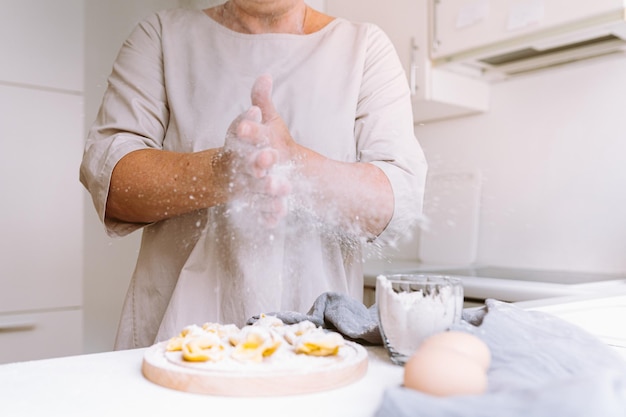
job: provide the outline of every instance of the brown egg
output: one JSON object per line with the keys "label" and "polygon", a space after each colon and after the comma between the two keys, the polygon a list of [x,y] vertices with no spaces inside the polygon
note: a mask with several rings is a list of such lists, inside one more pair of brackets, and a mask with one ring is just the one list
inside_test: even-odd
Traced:
{"label": "brown egg", "polygon": [[425,348],[451,349],[461,354],[467,355],[470,358],[479,363],[483,370],[488,370],[491,360],[491,354],[487,345],[479,338],[471,334],[459,331],[446,331],[431,336],[424,341],[419,347],[420,349]]}
{"label": "brown egg", "polygon": [[404,375],[404,386],[408,388],[413,389],[429,394],[437,396],[470,395],[478,395],[484,393],[487,387],[487,377],[486,372],[478,362],[461,353],[454,350],[432,346],[418,349],[405,364]]}

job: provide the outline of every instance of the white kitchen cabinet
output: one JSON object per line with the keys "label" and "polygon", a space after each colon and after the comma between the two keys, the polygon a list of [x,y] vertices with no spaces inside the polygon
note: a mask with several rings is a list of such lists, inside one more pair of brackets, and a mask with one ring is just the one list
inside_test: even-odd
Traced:
{"label": "white kitchen cabinet", "polygon": [[622,0],[520,0],[504,2],[500,0],[446,0],[434,2],[433,17],[433,29],[434,35],[432,57],[437,59],[507,41],[532,33],[546,32],[564,25],[578,26],[589,25],[585,21],[609,19],[611,14],[623,15],[623,10],[626,2]]}
{"label": "white kitchen cabinet", "polygon": [[427,0],[389,0],[383,3],[373,0],[326,0],[326,9],[328,14],[356,21],[367,21],[378,25],[386,32],[395,46],[408,77],[413,94],[414,118],[417,123],[478,113],[488,110],[489,100],[489,89],[487,84],[482,81],[451,72],[433,68],[430,58],[431,32],[431,2]]}
{"label": "white kitchen cabinet", "polygon": [[2,196],[0,227],[2,234],[0,241],[0,313],[80,306],[82,294],[82,222],[83,192],[76,176],[82,153],[82,97],[49,91],[0,85],[0,135],[2,142],[0,157],[0,192]]}
{"label": "white kitchen cabinet", "polygon": [[[0,318],[0,363],[20,355],[20,359],[33,359],[80,352],[82,329],[74,316],[79,315],[82,302],[83,193],[77,178],[77,169],[82,152],[82,96],[43,90],[0,85],[0,136],[3,150],[0,154],[0,193],[2,197],[0,210]],[[38,316],[29,325],[17,331],[12,327],[14,316],[24,312]],[[39,341],[27,348],[5,343],[6,339],[19,341],[23,337]],[[59,344],[57,337],[72,340],[71,349],[64,351]],[[65,329],[56,336],[46,328]],[[62,322],[69,313],[71,318],[67,325]]]}
{"label": "white kitchen cabinet", "polygon": [[575,1],[561,0],[519,0],[504,2],[496,0],[440,0],[433,2],[433,38],[431,59],[435,68],[472,76],[490,82],[498,81],[536,71],[560,67],[567,64],[579,63],[587,59],[623,57],[626,47],[626,0]]}
{"label": "white kitchen cabinet", "polygon": [[78,309],[69,309],[65,310],[28,313],[6,314],[0,315],[0,364],[5,363],[77,355],[82,353],[82,312]]}
{"label": "white kitchen cabinet", "polygon": [[84,193],[78,180],[78,172],[84,140],[83,103],[83,2],[79,0],[8,0],[2,2],[0,17],[0,152],[0,323],[0,363],[16,360],[38,359],[80,353],[82,349],[83,204]]}
{"label": "white kitchen cabinet", "polygon": [[0,4],[0,81],[77,91],[83,91],[83,10],[83,0],[3,0]]}

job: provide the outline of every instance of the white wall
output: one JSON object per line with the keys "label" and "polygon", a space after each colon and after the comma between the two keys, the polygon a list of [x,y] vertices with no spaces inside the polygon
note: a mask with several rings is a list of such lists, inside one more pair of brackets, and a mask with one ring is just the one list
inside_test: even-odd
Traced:
{"label": "white wall", "polygon": [[479,169],[484,176],[478,243],[477,262],[494,265],[579,271],[626,272],[626,113],[626,58],[592,61],[535,74],[493,85],[490,110],[487,114],[417,126],[416,133],[423,146],[433,172],[470,169]]}

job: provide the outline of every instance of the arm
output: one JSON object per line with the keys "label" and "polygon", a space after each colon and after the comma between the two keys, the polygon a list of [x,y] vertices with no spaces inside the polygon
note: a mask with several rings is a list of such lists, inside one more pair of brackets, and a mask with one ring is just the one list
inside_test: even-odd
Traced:
{"label": "arm", "polygon": [[[170,115],[165,85],[161,41],[160,19],[153,17],[139,24],[124,44],[116,60],[98,116],[88,136],[80,171],[80,180],[89,191],[99,215],[110,235],[125,235],[147,224],[191,211],[224,203],[237,196],[239,190],[231,184],[243,187],[252,181],[258,187],[267,186],[272,192],[285,194],[280,187],[276,187],[269,178],[253,181],[256,171],[265,172],[268,165],[273,163],[272,155],[262,152],[247,154],[252,161],[243,159],[237,152],[226,151],[222,147],[190,153],[163,151]],[[234,121],[228,132],[230,145],[238,140],[236,130],[244,118],[259,119],[258,109],[242,115]],[[235,182],[230,174],[238,163],[249,167]]]}
{"label": "arm", "polygon": [[266,195],[271,200],[280,201],[289,190],[276,185],[274,178],[267,173],[276,161],[274,153],[270,150],[258,149],[253,146],[247,146],[238,138],[246,136],[241,130],[245,128],[246,123],[258,123],[260,116],[258,109],[253,108],[233,121],[227,134],[225,147],[191,153],[183,153],[152,149],[137,150],[126,155],[118,162],[112,172],[106,208],[106,218],[130,223],[150,223],[183,214],[188,212],[229,202],[247,192]]}
{"label": "arm", "polygon": [[[253,116],[234,122],[228,135],[229,143],[239,140],[249,145],[248,150],[262,146],[276,151],[281,157],[273,158],[273,152],[265,153],[227,152],[222,148],[192,153],[180,153],[151,149],[137,150],[126,155],[116,165],[112,174],[106,210],[106,218],[137,223],[150,223],[198,209],[225,203],[241,193],[232,189],[229,184],[237,183],[255,189],[257,194],[286,195],[285,191],[277,190],[270,185],[271,177],[262,175],[275,164],[295,162],[296,171],[291,177],[291,187],[299,200],[305,199],[315,213],[324,213],[327,221],[351,227],[373,235],[379,235],[393,214],[393,196],[390,184],[382,171],[374,165],[365,163],[349,163],[334,161],[299,145],[295,142],[271,102],[271,79],[262,76],[253,88],[253,102],[263,113],[263,121],[255,121]],[[263,184],[254,184],[250,178],[242,178],[242,172],[254,171],[251,176]],[[253,166],[241,169],[251,158]],[[309,199],[309,190],[315,190],[315,198]],[[237,178],[232,174],[233,170],[238,173]],[[286,212],[282,207],[277,211]],[[226,144],[232,148],[238,146]],[[280,198],[273,200],[280,203]]]}
{"label": "arm", "polygon": [[[262,112],[262,117],[246,117],[226,137],[247,145],[249,149],[269,149],[278,155],[262,168],[269,172],[274,164],[292,166],[289,179],[295,201],[329,225],[372,238],[380,235],[394,217],[398,220],[394,231],[405,229],[420,213],[426,165],[421,150],[414,137],[410,105],[403,72],[389,54],[394,53],[387,42],[373,42],[378,48],[373,47],[370,61],[366,63],[362,103],[357,114],[356,132],[361,162],[351,163],[335,161],[295,143],[271,99],[272,81],[267,77],[260,77],[252,90],[252,104]],[[239,184],[255,193],[267,195],[266,211],[281,215],[287,212],[283,198],[287,191],[274,192],[270,175],[263,181],[242,181],[227,177],[229,173],[240,170],[229,167],[225,155],[234,156],[220,148],[194,154],[181,154],[171,153],[147,155],[131,154],[124,158],[114,172],[107,215],[128,221],[145,222],[155,221],[196,209],[227,202],[238,194],[227,189],[226,184]],[[147,186],[136,192],[144,198],[128,197],[128,190],[139,185]],[[239,155],[240,163],[245,163],[249,157]],[[135,162],[145,167],[140,170]],[[159,169],[150,170],[149,165]]]}
{"label": "arm", "polygon": [[[222,148],[192,153],[180,153],[151,149],[137,150],[123,157],[113,169],[106,208],[106,218],[133,223],[150,223],[199,209],[225,203],[245,192],[269,195],[266,212],[279,212],[278,218],[271,216],[275,223],[286,211],[282,198],[288,190],[271,186],[272,176],[263,176],[263,171],[269,171],[275,163],[295,162],[296,172],[291,178],[291,186],[298,200],[305,200],[315,214],[323,213],[327,223],[334,223],[359,233],[376,236],[385,228],[393,213],[393,195],[390,184],[382,171],[374,165],[365,163],[349,163],[334,161],[296,143],[276,111],[271,100],[271,79],[262,76],[253,87],[252,101],[263,112],[263,121],[255,120],[254,115],[235,120],[227,137],[227,147],[243,149],[231,143],[240,141],[249,145],[246,149],[269,148],[279,153],[280,160],[267,153],[227,152]],[[235,191],[229,185],[235,183],[248,190]],[[314,198],[309,198],[309,190],[315,190]],[[242,168],[250,160],[252,166]]]}
{"label": "arm", "polygon": [[379,29],[372,27],[368,38],[367,57],[364,64],[361,91],[355,116],[355,134],[358,162],[349,163],[331,160],[294,142],[271,101],[271,84],[264,86],[262,80],[256,87],[251,101],[262,109],[264,125],[272,127],[272,144],[280,153],[282,161],[288,161],[296,167],[293,183],[295,198],[299,200],[317,216],[332,226],[360,234],[384,243],[390,242],[407,233],[415,223],[421,219],[423,197],[427,166],[422,150],[414,135],[411,101],[405,75],[396,53],[388,38]]}
{"label": "arm", "polygon": [[117,163],[112,173],[105,215],[107,219],[135,223],[150,223],[198,209],[225,202],[224,187],[219,183],[214,162],[218,153],[217,149],[193,153],[180,153],[151,149],[143,149],[129,153]]}
{"label": "arm", "polygon": [[267,146],[277,151],[279,163],[292,165],[296,170],[289,175],[295,198],[328,224],[338,226],[345,230],[361,235],[376,236],[381,233],[392,217],[394,208],[394,198],[391,186],[384,172],[373,164],[356,162],[350,163],[333,160],[300,145],[295,142],[284,122],[275,108],[271,98],[272,79],[262,75],[255,84],[252,93],[252,103],[262,111],[262,124],[249,123],[250,136],[256,138],[253,142],[256,146]]}
{"label": "arm", "polygon": [[372,238],[380,235],[391,220],[394,210],[394,197],[392,187],[383,171],[375,165],[361,162],[349,163],[330,160],[310,150],[305,150],[301,169],[310,180],[311,189],[319,190],[313,203],[314,211],[325,215],[327,223],[339,225],[351,232]]}
{"label": "arm", "polygon": [[308,150],[305,155],[301,169],[310,180],[311,189],[319,190],[313,203],[314,211],[325,215],[327,223],[336,224],[351,232],[371,238],[379,236],[391,220],[394,210],[394,197],[391,185],[383,171],[375,165],[361,162],[349,163],[330,160],[312,151]]}
{"label": "arm", "polygon": [[[272,144],[263,142],[264,147],[275,152],[253,152],[245,157],[225,148],[217,148],[195,153],[181,153],[161,151],[169,117],[166,98],[163,94],[162,66],[157,30],[145,26],[120,53],[122,63],[127,57],[126,65],[120,65],[107,94],[114,101],[119,87],[134,90],[124,92],[127,96],[146,97],[141,100],[133,100],[133,106],[120,106],[128,113],[98,116],[96,140],[88,142],[81,178],[94,197],[94,201],[111,234],[111,224],[115,229],[112,234],[124,234],[148,223],[230,201],[241,191],[230,187],[234,183],[242,189],[247,187],[265,198],[264,208],[272,215],[280,216],[285,214],[284,198],[289,188],[293,188],[293,197],[331,225],[375,237],[393,221],[404,200],[403,191],[414,192],[410,184],[398,186],[398,178],[419,177],[406,166],[416,160],[414,149],[419,149],[416,140],[408,158],[404,158],[405,148],[389,145],[390,141],[380,140],[379,133],[370,127],[381,124],[375,120],[387,120],[387,125],[378,127],[387,136],[390,125],[394,131],[398,117],[388,117],[378,109],[388,107],[377,92],[360,100],[366,103],[356,115],[355,131],[360,162],[350,163],[334,161],[295,143],[271,104],[271,83],[265,99],[253,92],[253,103],[265,113],[262,120],[249,115],[245,122],[236,124],[231,141],[251,144],[253,149],[257,147],[254,131],[245,132],[247,126],[270,128],[278,133]],[[296,169],[288,187],[268,174],[273,164],[290,164]],[[251,174],[234,181],[228,175],[237,161],[251,166]],[[409,129],[403,129],[403,141],[408,130],[412,137],[412,121],[405,114],[401,117]],[[372,83],[385,90],[387,77]],[[140,89],[126,81],[134,79],[141,79]],[[151,123],[132,123],[132,121],[152,118]],[[364,72],[378,74],[382,72],[365,68]],[[397,113],[397,107],[391,106],[388,113]],[[145,42],[142,37],[154,37]],[[267,135],[257,140],[267,141]]]}

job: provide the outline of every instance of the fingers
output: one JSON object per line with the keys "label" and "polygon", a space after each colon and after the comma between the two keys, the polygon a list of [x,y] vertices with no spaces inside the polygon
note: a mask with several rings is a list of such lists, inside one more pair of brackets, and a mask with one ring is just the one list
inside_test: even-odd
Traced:
{"label": "fingers", "polygon": [[269,195],[275,197],[284,197],[290,194],[292,188],[290,183],[288,179],[282,176],[272,175],[268,175],[265,181],[263,190],[264,194]]}
{"label": "fingers", "polygon": [[259,108],[255,106],[251,106],[244,114],[244,119],[253,122],[257,123],[261,123],[262,121],[262,114]]}
{"label": "fingers", "polygon": [[247,166],[248,168],[247,172],[255,178],[262,178],[267,176],[272,168],[278,161],[278,153],[274,150],[265,148],[255,152],[250,155]]}
{"label": "fingers", "polygon": [[237,191],[233,194],[234,200],[246,201],[245,205],[250,208],[264,226],[269,227],[274,227],[288,214],[288,197],[292,190],[291,184],[282,170],[280,164],[282,147],[276,145],[284,145],[279,139],[286,135],[281,135],[283,123],[275,108],[271,97],[273,84],[272,79],[269,75],[263,75],[256,80],[251,91],[252,106],[232,123],[228,131],[227,142],[227,148],[235,151],[235,157],[230,174],[234,183],[238,184]]}
{"label": "fingers", "polygon": [[241,123],[261,123],[262,119],[262,113],[258,107],[252,106],[245,112],[236,117],[230,125],[227,131],[227,136],[231,136],[236,135],[241,128]]}
{"label": "fingers", "polygon": [[274,211],[276,212],[264,212],[260,213],[260,217],[259,219],[262,224],[268,229],[276,227],[285,216],[287,212],[286,204],[281,212]]}
{"label": "fingers", "polygon": [[253,106],[233,120],[228,129],[225,140],[225,149],[239,153],[247,153],[247,151],[244,149],[250,145],[255,146],[263,146],[262,143],[267,141],[267,135],[263,133],[262,125],[260,124],[262,115],[259,108]]}
{"label": "fingers", "polygon": [[247,207],[247,214],[250,218],[254,218],[261,225],[266,228],[272,228],[277,226],[284,217],[288,214],[289,208],[289,195],[291,191],[291,185],[289,181],[286,177],[278,175],[267,175],[266,177],[249,182],[245,192],[237,199],[243,207]]}
{"label": "fingers", "polygon": [[254,195],[254,198],[264,198],[266,197],[270,199],[287,197],[291,193],[292,189],[291,184],[287,178],[282,176],[270,174],[260,179],[253,180],[249,182],[247,191],[249,195]]}
{"label": "fingers", "polygon": [[256,206],[259,214],[259,219],[264,226],[270,228],[277,226],[281,219],[287,215],[288,211],[288,196],[291,190],[291,186],[285,177],[268,176],[265,183],[265,192],[257,196]]}
{"label": "fingers", "polygon": [[249,144],[250,145],[258,147],[265,146],[269,143],[267,128],[261,124],[261,120],[262,116],[261,111],[258,107],[252,106],[241,116],[237,124],[234,128],[234,133],[237,138]]}
{"label": "fingers", "polygon": [[271,97],[272,93],[273,83],[271,76],[266,74],[257,78],[252,88],[251,95],[251,99],[253,106],[257,106],[260,110],[262,114],[262,119],[264,123],[275,118],[277,114],[277,112],[275,108]]}

